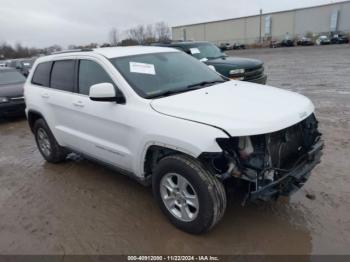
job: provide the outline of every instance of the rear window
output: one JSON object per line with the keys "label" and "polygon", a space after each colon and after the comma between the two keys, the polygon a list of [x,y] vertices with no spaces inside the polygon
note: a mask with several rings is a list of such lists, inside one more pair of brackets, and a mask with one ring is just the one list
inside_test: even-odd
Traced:
{"label": "rear window", "polygon": [[50,78],[50,74],[52,63],[53,62],[43,62],[45,63],[40,63],[37,67],[34,73],[32,80],[32,84],[34,84],[42,86],[49,87]]}
{"label": "rear window", "polygon": [[74,77],[75,61],[73,60],[64,60],[60,61],[55,61],[52,69],[51,76],[51,80],[50,87],[55,89],[72,92],[74,91]]}

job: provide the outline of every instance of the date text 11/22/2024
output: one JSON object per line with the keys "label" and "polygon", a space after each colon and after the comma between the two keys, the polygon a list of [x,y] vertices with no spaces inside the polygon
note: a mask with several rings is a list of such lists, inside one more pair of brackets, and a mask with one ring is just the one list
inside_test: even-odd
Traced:
{"label": "date text 11/22/2024", "polygon": [[129,261],[218,261],[220,260],[218,256],[199,255],[195,256],[175,256],[177,255],[171,256],[166,256],[158,255],[156,256],[128,256],[127,259]]}

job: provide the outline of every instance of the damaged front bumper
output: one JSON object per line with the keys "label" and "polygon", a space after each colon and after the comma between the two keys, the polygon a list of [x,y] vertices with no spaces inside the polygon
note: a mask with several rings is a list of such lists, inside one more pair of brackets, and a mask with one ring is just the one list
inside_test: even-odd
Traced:
{"label": "damaged front bumper", "polygon": [[273,181],[266,185],[257,185],[257,190],[248,193],[246,197],[246,201],[251,201],[262,200],[266,201],[276,199],[280,196],[288,196],[292,194],[302,187],[309,177],[311,170],[321,161],[322,151],[325,143],[321,140],[314,144],[311,148],[303,157],[303,161],[300,162],[297,166],[285,173],[279,178]]}

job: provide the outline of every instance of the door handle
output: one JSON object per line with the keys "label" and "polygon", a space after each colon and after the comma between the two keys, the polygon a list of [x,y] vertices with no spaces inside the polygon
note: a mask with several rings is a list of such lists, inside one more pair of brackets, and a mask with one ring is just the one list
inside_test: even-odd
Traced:
{"label": "door handle", "polygon": [[46,99],[50,97],[49,96],[47,93],[45,93],[41,95],[41,97]]}
{"label": "door handle", "polygon": [[73,102],[73,105],[77,107],[84,107],[85,106],[83,102],[81,101],[80,101]]}

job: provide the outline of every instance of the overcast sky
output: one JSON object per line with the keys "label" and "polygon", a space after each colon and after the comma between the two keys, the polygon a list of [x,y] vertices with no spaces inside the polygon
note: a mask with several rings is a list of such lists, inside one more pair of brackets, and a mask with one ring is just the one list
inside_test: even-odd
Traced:
{"label": "overcast sky", "polygon": [[257,14],[260,8],[265,12],[269,12],[323,4],[334,2],[338,2],[342,0],[0,0],[0,43],[5,41],[10,44],[19,43],[29,46],[43,47],[58,43],[64,47],[70,44],[87,44],[93,42],[102,43],[108,41],[108,33],[112,27],[117,27],[120,33],[133,26],[164,21],[171,26],[229,18]]}

